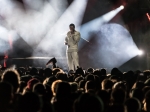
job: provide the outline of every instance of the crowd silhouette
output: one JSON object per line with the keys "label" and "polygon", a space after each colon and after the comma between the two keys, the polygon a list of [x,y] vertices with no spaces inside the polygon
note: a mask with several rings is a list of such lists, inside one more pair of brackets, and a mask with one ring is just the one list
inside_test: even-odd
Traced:
{"label": "crowd silhouette", "polygon": [[2,69],[1,68],[0,96],[0,112],[150,112],[150,70],[140,71],[141,70],[133,71],[122,72],[117,68],[113,68],[108,75],[106,69],[95,69],[91,67],[86,70],[82,68],[78,67],[77,71],[70,71],[66,72],[61,68],[57,67],[53,68],[37,68],[19,67],[21,68],[10,69],[12,68]]}

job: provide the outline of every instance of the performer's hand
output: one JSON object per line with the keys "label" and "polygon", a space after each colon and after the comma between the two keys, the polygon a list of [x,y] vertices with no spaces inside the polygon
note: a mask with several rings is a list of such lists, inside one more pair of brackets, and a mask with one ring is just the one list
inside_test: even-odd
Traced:
{"label": "performer's hand", "polygon": [[66,43],[65,41],[65,45],[68,45],[67,41]]}
{"label": "performer's hand", "polygon": [[75,32],[75,30],[71,30],[71,34],[74,34]]}

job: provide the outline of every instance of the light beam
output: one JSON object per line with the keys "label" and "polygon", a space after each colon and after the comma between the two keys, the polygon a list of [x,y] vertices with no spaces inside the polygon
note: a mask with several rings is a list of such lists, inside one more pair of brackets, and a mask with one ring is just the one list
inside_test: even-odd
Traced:
{"label": "light beam", "polygon": [[[88,42],[89,42],[90,39],[92,35],[97,33],[98,32],[100,27],[102,26],[100,25],[104,25],[103,24],[108,22],[114,17],[122,10],[123,10],[123,6],[121,6],[116,9],[109,12],[104,15],[89,22],[83,25],[82,24],[81,30],[82,38]],[[85,45],[81,43],[80,48],[81,48]]]}
{"label": "light beam", "polygon": [[[81,25],[79,24],[81,24],[85,9],[86,9],[87,1],[88,0],[81,0],[83,1],[77,0],[75,0],[64,13],[57,22],[54,26],[50,31],[46,37],[42,41],[38,46],[34,54],[33,55],[35,56],[41,53],[38,51],[44,51],[42,52],[48,54],[46,55],[58,56],[62,56],[63,54],[63,57],[65,52],[64,50],[66,46],[65,47],[64,42],[66,35],[66,34],[69,29],[69,25],[70,23],[74,23],[76,26],[77,27]],[[75,10],[76,9],[78,10]]]}

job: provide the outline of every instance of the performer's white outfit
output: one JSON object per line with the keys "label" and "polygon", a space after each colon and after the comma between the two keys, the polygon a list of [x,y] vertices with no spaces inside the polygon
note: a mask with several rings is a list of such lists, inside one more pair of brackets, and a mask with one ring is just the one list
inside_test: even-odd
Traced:
{"label": "performer's white outfit", "polygon": [[67,58],[69,69],[70,70],[76,70],[77,68],[78,65],[79,67],[79,63],[78,50],[78,43],[80,39],[80,33],[76,31],[75,30],[74,35],[73,33],[72,35],[70,30],[67,34],[67,37],[65,38],[65,42],[67,45]]}

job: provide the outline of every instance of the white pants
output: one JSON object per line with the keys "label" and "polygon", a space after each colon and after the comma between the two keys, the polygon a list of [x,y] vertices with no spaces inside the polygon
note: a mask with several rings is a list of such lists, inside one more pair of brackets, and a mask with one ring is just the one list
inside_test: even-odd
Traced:
{"label": "white pants", "polygon": [[78,52],[67,52],[67,58],[69,70],[74,70],[74,72],[77,68],[78,65],[79,67],[79,61]]}

